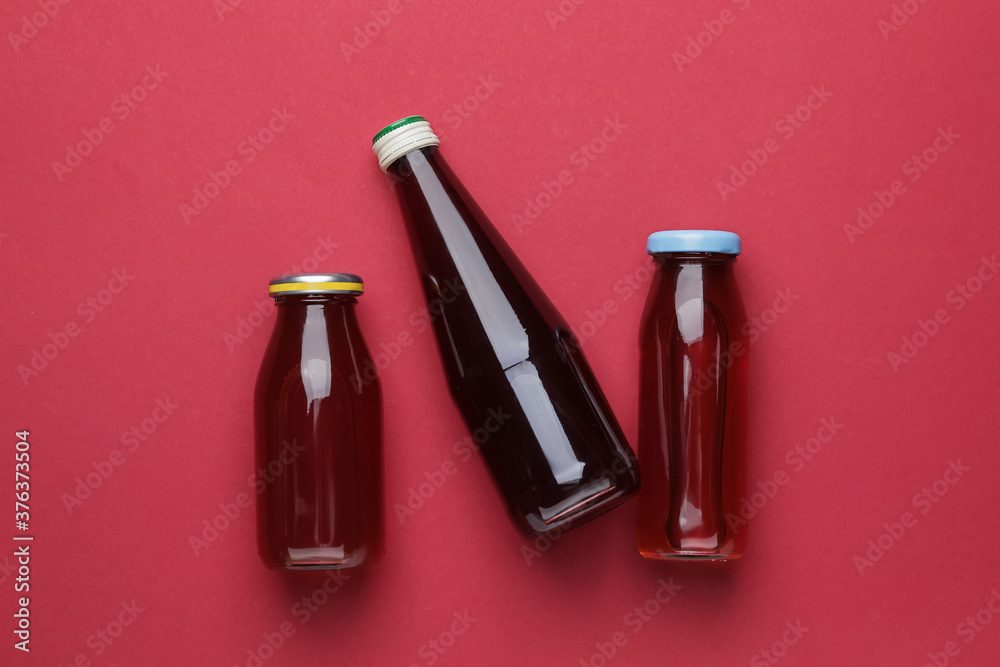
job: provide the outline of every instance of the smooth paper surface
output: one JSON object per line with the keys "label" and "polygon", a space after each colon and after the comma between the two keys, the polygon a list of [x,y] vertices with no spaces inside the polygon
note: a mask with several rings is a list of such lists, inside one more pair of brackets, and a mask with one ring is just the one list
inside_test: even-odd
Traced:
{"label": "smooth paper surface", "polygon": [[[59,665],[992,665],[1000,651],[998,488],[1000,245],[997,212],[999,9],[989,2],[579,2],[341,2],[11,0],[0,13],[0,269],[4,298],[0,520],[0,663]],[[652,276],[644,241],[653,230],[696,228],[733,230],[744,240],[736,272],[751,319],[750,490],[734,525],[751,533],[745,558],[726,565],[645,562],[636,552],[634,501],[554,540],[531,541],[515,531],[449,395],[398,203],[369,146],[379,128],[410,113],[428,117],[452,168],[573,328],[633,447],[637,442],[638,322]],[[357,310],[384,388],[387,552],[369,572],[305,576],[265,570],[255,552],[252,389],[274,318],[267,280],[294,271],[354,272],[366,280]],[[16,648],[20,609],[28,609],[28,653]],[[29,481],[15,476],[19,443],[27,440]],[[27,518],[15,517],[15,495],[28,489]]]}

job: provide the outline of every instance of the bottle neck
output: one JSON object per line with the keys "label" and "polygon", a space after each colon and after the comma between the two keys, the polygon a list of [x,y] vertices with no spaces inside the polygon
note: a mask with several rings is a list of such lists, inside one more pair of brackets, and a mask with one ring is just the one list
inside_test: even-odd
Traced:
{"label": "bottle neck", "polygon": [[438,156],[438,146],[426,146],[403,154],[387,167],[386,173],[393,181],[400,182],[413,176],[415,167],[425,165],[436,160]]}
{"label": "bottle neck", "polygon": [[277,311],[273,335],[286,341],[287,346],[303,346],[304,351],[325,347],[330,336],[335,332],[350,329],[356,326],[356,316],[354,307],[357,303],[356,297],[348,295],[309,294],[305,295],[283,295],[276,298]]}
{"label": "bottle neck", "polygon": [[328,294],[301,294],[297,295],[280,295],[275,297],[275,305],[281,308],[294,308],[305,307],[313,305],[326,305],[353,306],[357,304],[357,298],[350,295]]}
{"label": "bottle neck", "polygon": [[668,291],[678,290],[686,294],[702,293],[707,283],[724,283],[732,278],[736,255],[717,253],[685,252],[675,253],[654,253],[653,257],[657,267],[656,273],[659,289],[668,287]]}
{"label": "bottle neck", "polygon": [[652,256],[657,263],[662,265],[669,264],[708,264],[730,266],[736,262],[738,256],[729,254],[705,252],[672,252],[668,253],[653,253]]}

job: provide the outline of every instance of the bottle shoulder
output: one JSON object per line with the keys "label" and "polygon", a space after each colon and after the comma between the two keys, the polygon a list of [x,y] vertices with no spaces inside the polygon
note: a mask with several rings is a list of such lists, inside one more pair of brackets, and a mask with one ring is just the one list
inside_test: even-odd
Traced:
{"label": "bottle shoulder", "polygon": [[689,319],[699,313],[702,319],[718,319],[735,335],[741,330],[746,320],[746,313],[740,292],[728,266],[709,271],[697,270],[684,271],[673,267],[658,267],[644,306],[640,331],[640,343],[646,343],[653,339],[665,337],[680,316]]}
{"label": "bottle shoulder", "polygon": [[[316,309],[312,316],[299,313],[280,313],[260,366],[257,383],[258,391],[271,392],[290,376],[313,378],[313,382],[332,382],[333,375],[340,375],[356,394],[362,394],[366,388],[371,388],[369,393],[378,392],[376,367],[364,342],[353,308]],[[326,373],[330,378],[319,377]]]}

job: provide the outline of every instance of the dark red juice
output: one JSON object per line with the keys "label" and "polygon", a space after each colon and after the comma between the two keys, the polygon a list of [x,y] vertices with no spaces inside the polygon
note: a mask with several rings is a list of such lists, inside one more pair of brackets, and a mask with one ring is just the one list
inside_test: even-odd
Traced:
{"label": "dark red juice", "polygon": [[637,539],[640,552],[648,558],[689,558],[732,559],[742,555],[746,539],[745,522],[726,523],[739,513],[739,502],[746,492],[746,425],[748,354],[744,309],[732,274],[735,254],[707,252],[653,252],[656,268],[644,312],[640,338],[640,395],[639,458],[644,484],[639,496]]}
{"label": "dark red juice", "polygon": [[625,501],[637,490],[639,482],[636,460],[572,333],[558,312],[443,159],[428,125],[420,146],[404,148],[385,165],[399,196],[452,397],[471,432],[482,435],[481,450],[512,515],[540,533],[581,523]]}
{"label": "dark red juice", "polygon": [[[255,394],[256,483],[259,555],[268,566],[295,569],[333,569],[368,564],[381,553],[383,541],[382,506],[381,401],[379,382],[364,371],[374,367],[359,331],[354,309],[357,301],[351,293],[271,293],[276,299],[277,317],[259,374]],[[310,285],[344,285],[350,274],[338,274],[339,283],[309,275]]]}

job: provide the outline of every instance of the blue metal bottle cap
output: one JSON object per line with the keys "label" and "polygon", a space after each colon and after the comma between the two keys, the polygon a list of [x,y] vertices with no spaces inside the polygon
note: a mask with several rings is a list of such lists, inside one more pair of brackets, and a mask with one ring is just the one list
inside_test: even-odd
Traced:
{"label": "blue metal bottle cap", "polygon": [[650,235],[647,240],[647,254],[698,252],[737,255],[741,254],[741,238],[733,232],[710,230],[670,230],[656,232]]}

